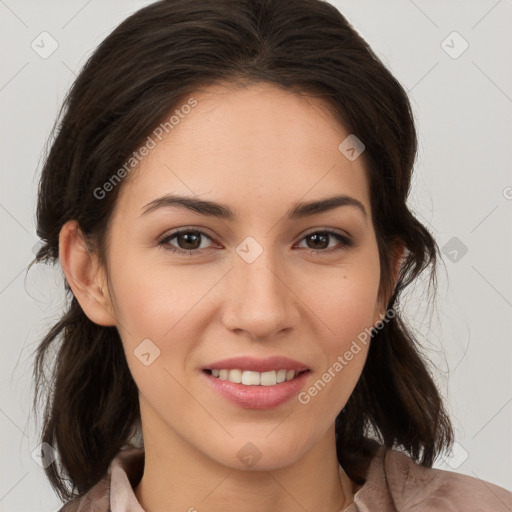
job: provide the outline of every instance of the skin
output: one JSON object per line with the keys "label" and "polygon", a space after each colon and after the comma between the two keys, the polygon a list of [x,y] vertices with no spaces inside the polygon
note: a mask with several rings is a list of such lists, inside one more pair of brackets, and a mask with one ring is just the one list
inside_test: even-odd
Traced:
{"label": "skin", "polygon": [[[233,405],[206,384],[199,368],[235,354],[261,358],[281,354],[308,364],[311,371],[304,389],[310,388],[363,331],[379,322],[386,304],[379,299],[380,265],[363,156],[351,162],[337,148],[349,133],[332,118],[321,100],[284,91],[268,83],[243,88],[219,85],[196,92],[197,106],[148,154],[122,185],[108,231],[107,268],[101,266],[95,254],[86,252],[75,220],[67,223],[60,232],[60,259],[68,282],[89,319],[101,325],[114,325],[119,329],[131,373],[138,387],[145,449],[145,471],[134,493],[145,510],[173,512],[191,510],[259,512],[263,511],[338,510],[350,501],[357,488],[340,467],[336,456],[334,420],[347,401],[361,374],[368,350],[368,344],[306,405],[294,398],[272,410],[250,410]],[[169,192],[227,204],[238,215],[233,221],[201,215],[179,207],[166,207],[141,216],[144,205]],[[285,215],[296,202],[322,199],[336,194],[351,196],[363,205],[367,215],[352,205],[290,221]],[[158,244],[158,238],[184,227],[204,231],[210,238],[195,239],[197,255],[177,254]],[[250,264],[234,251],[247,236],[253,237],[264,252]],[[148,338],[160,349],[160,355],[147,367],[133,354],[142,341]],[[306,235],[328,229],[352,238],[354,245],[346,248],[335,236],[316,242]],[[237,455],[250,441],[262,457],[249,469]],[[187,249],[187,241],[175,236],[166,246]],[[311,248],[325,253],[312,255]]]}

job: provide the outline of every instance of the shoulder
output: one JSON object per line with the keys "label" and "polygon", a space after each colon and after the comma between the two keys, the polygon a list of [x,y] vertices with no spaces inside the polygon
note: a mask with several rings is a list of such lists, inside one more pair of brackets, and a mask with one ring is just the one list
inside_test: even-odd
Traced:
{"label": "shoulder", "polygon": [[104,477],[84,494],[64,504],[57,512],[111,512],[111,509],[134,510],[139,510],[132,488],[139,482],[143,472],[144,462],[144,450],[136,445],[128,444],[122,448],[111,462]]}
{"label": "shoulder", "polygon": [[[477,478],[449,471],[421,466],[407,455],[399,451],[382,447],[372,461],[368,471],[366,482],[356,494],[354,503],[368,507],[373,500],[386,503],[389,510],[432,512],[436,511],[465,512],[482,512],[491,510],[495,512],[510,512],[512,508],[512,493],[503,488]],[[381,506],[374,510],[384,510]]]}
{"label": "shoulder", "polygon": [[65,503],[57,512],[110,512],[110,474],[107,474],[95,485],[85,494]]}

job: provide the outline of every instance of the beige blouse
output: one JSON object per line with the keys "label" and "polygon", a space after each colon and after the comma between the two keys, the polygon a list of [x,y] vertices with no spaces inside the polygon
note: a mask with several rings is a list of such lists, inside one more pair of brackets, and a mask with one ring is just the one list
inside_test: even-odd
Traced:
{"label": "beige blouse", "polygon": [[[418,464],[402,452],[381,447],[369,465],[365,482],[356,493],[353,501],[344,512],[470,512],[512,512],[512,493],[503,488],[477,478],[439,469],[426,468]],[[144,512],[133,491],[142,477],[144,462],[144,448],[129,446],[119,452],[110,465],[104,478],[93,487],[83,496],[65,504],[58,512]]]}

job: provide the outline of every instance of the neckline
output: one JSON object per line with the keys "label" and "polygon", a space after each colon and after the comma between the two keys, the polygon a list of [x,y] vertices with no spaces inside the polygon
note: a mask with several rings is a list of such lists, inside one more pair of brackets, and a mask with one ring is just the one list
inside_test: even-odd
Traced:
{"label": "neckline", "polygon": [[[353,489],[357,486],[354,483],[346,473],[341,465],[342,464],[338,464],[340,479],[345,498],[345,502],[339,512],[345,512],[348,508],[354,502],[355,496],[360,489],[358,489],[355,494]],[[350,489],[347,489],[344,483],[344,474],[350,483]]]}

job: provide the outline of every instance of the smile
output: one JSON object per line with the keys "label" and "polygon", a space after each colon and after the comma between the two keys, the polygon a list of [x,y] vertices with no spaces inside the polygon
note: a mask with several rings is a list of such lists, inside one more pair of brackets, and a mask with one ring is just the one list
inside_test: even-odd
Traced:
{"label": "smile", "polygon": [[302,373],[310,370],[305,370],[301,372],[297,372],[293,370],[280,369],[264,372],[236,369],[214,369],[205,371],[214,377],[234,383],[250,386],[273,386],[277,384],[292,380]]}

